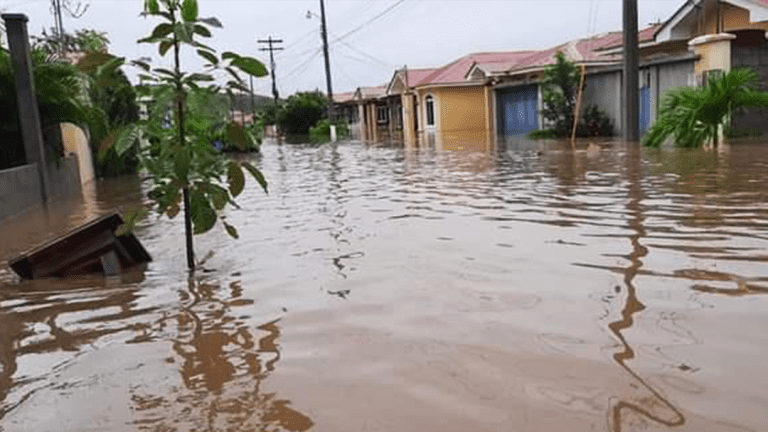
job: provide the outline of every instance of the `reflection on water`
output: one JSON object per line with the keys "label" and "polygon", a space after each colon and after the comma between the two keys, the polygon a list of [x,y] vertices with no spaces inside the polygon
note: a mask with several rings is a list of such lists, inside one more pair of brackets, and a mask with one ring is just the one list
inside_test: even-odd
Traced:
{"label": "reflection on water", "polygon": [[219,299],[221,288],[218,284],[190,278],[187,291],[180,291],[180,312],[176,318],[176,334],[173,338],[173,350],[176,355],[165,359],[170,365],[179,362],[179,371],[185,388],[174,388],[170,394],[133,393],[132,398],[139,418],[135,422],[141,430],[167,430],[180,427],[184,430],[236,431],[247,430],[271,430],[306,431],[314,424],[307,416],[290,407],[290,402],[262,389],[262,383],[273,372],[280,357],[278,341],[280,334],[279,321],[272,321],[258,326],[256,338],[248,326],[232,314],[254,302],[243,297],[240,281],[230,282],[226,301]]}
{"label": "reflection on water", "polygon": [[[31,354],[44,359],[47,354],[54,361],[62,361],[58,366],[74,360],[79,352],[96,340],[112,334],[124,332],[139,332],[148,325],[140,318],[154,311],[155,307],[137,307],[135,302],[139,297],[136,284],[144,278],[142,273],[134,273],[111,279],[95,278],[70,281],[50,281],[43,286],[37,281],[23,285],[15,291],[6,287],[0,305],[0,384],[0,419],[40,388],[39,382],[45,379],[46,373],[35,376],[19,370],[18,359]],[[7,397],[13,388],[18,395],[14,398]],[[72,353],[57,357],[56,353]]]}
{"label": "reflection on water", "polygon": [[[257,162],[271,182],[268,196],[249,186],[226,217],[237,226],[242,239],[231,242],[220,228],[197,239],[198,255],[215,252],[193,280],[184,271],[181,224],[150,216],[140,223],[137,234],[155,259],[146,272],[117,279],[89,278],[74,281],[21,283],[0,267],[0,430],[295,431],[381,430],[386,431],[490,430],[571,431],[760,431],[768,421],[768,376],[764,370],[768,341],[764,317],[768,302],[768,177],[768,154],[763,143],[733,143],[716,152],[682,149],[646,150],[608,140],[569,142],[495,138],[482,131],[423,136],[412,143],[266,144]],[[140,180],[127,178],[100,183],[83,197],[56,204],[48,215],[32,213],[0,225],[0,257],[5,259],[97,215],[142,205]]]}
{"label": "reflection on water", "polygon": [[[612,432],[622,432],[624,424],[623,418],[628,410],[667,427],[682,426],[685,422],[685,416],[669,400],[631,368],[627,361],[634,359],[636,354],[623,333],[633,325],[633,316],[642,312],[647,307],[639,300],[634,280],[643,264],[642,258],[648,254],[648,249],[640,243],[647,234],[643,224],[645,220],[642,205],[643,194],[641,180],[639,149],[631,149],[628,153],[629,176],[627,210],[629,218],[628,225],[633,232],[629,237],[632,249],[627,258],[630,262],[624,273],[624,282],[626,289],[625,303],[621,312],[621,319],[608,324],[608,328],[619,340],[623,346],[623,351],[613,354],[614,360],[633,377],[644,388],[652,394],[652,399],[644,395],[634,400],[620,400],[612,406]],[[621,289],[617,286],[617,294]]]}

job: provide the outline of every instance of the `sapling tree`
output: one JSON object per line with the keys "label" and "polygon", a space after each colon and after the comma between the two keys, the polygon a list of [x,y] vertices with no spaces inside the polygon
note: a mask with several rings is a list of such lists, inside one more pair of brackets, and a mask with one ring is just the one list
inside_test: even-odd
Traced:
{"label": "sapling tree", "polygon": [[[152,186],[148,194],[158,214],[174,218],[183,210],[185,229],[187,265],[191,271],[195,267],[193,235],[208,232],[220,219],[230,237],[238,238],[237,229],[228,223],[221,212],[227,205],[236,205],[234,200],[244,189],[246,170],[267,192],[267,183],[261,172],[250,163],[227,159],[211,145],[224,130],[231,140],[244,148],[254,137],[244,131],[242,127],[213,110],[193,109],[212,95],[246,89],[241,73],[259,78],[267,75],[267,70],[259,60],[227,51],[220,54],[199,40],[211,37],[211,28],[221,28],[218,18],[199,18],[197,0],[144,0],[144,15],[162,20],[149,35],[137,42],[156,44],[161,57],[172,51],[173,69],[154,67],[142,61],[131,62],[141,68],[139,94],[150,103],[146,117],[133,124],[114,131],[101,144],[102,151],[114,147],[119,154],[131,149],[138,151],[140,162],[151,178]],[[193,49],[205,62],[204,70],[194,73],[183,70],[180,58],[181,48]],[[96,62],[119,62],[123,59],[108,58],[101,54],[94,54]],[[218,84],[217,73],[227,74],[226,84]],[[127,218],[125,228],[130,229],[135,220],[134,216]],[[139,145],[139,136],[145,142]]]}

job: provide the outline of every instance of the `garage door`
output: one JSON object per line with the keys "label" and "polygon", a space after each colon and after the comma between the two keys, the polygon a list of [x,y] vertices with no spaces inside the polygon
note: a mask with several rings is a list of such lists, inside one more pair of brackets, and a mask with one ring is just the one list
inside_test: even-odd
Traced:
{"label": "garage door", "polygon": [[497,111],[499,114],[499,131],[504,135],[518,135],[526,133],[539,128],[538,121],[538,90],[536,85],[529,85],[527,86],[519,86],[497,90]]}

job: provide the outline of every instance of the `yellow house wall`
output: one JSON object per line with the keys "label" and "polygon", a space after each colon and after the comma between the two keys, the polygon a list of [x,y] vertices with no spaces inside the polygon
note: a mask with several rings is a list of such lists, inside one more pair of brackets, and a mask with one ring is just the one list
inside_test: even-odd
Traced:
{"label": "yellow house wall", "polygon": [[[727,3],[721,3],[721,8],[720,13],[723,25],[723,31],[746,28],[763,29],[768,31],[768,22],[751,22],[749,11]],[[713,34],[717,32],[717,10],[713,8],[705,16],[702,34]]]}
{"label": "yellow house wall", "polygon": [[[721,3],[721,8],[720,13],[723,24],[723,29],[727,31],[729,29],[747,27],[750,23],[750,15],[748,10],[739,8],[726,3]],[[715,7],[706,14],[704,26],[705,34],[713,34],[717,32],[717,12]]]}
{"label": "yellow house wall", "polygon": [[475,86],[471,87],[448,87],[435,89],[435,93],[439,101],[439,108],[436,113],[439,117],[438,129],[442,132],[465,131],[472,131],[487,130],[487,124],[486,110],[487,106],[484,87],[480,86]]}
{"label": "yellow house wall", "polygon": [[715,41],[694,46],[694,52],[700,58],[695,62],[694,70],[697,77],[700,77],[705,71],[718,69],[725,71],[730,71],[731,67],[731,40],[722,40],[720,41]]}

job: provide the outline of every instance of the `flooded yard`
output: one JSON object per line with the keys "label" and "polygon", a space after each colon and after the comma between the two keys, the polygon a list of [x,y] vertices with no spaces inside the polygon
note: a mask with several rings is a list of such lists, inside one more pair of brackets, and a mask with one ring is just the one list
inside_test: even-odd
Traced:
{"label": "flooded yard", "polygon": [[319,146],[266,143],[256,161],[271,184],[268,196],[251,182],[227,216],[242,238],[232,241],[220,226],[195,240],[198,258],[209,257],[191,280],[185,270],[182,220],[146,218],[135,233],[155,259],[146,271],[117,278],[18,283],[4,264],[8,258],[64,230],[118,207],[125,213],[141,203],[141,182],[134,178],[103,181],[81,199],[55,205],[49,215],[31,214],[4,222],[0,230],[0,431],[477,431],[669,431],[768,431],[768,143],[734,143],[717,150],[646,150],[616,142],[580,143],[574,152],[564,143],[440,141],[418,146],[352,143]]}

